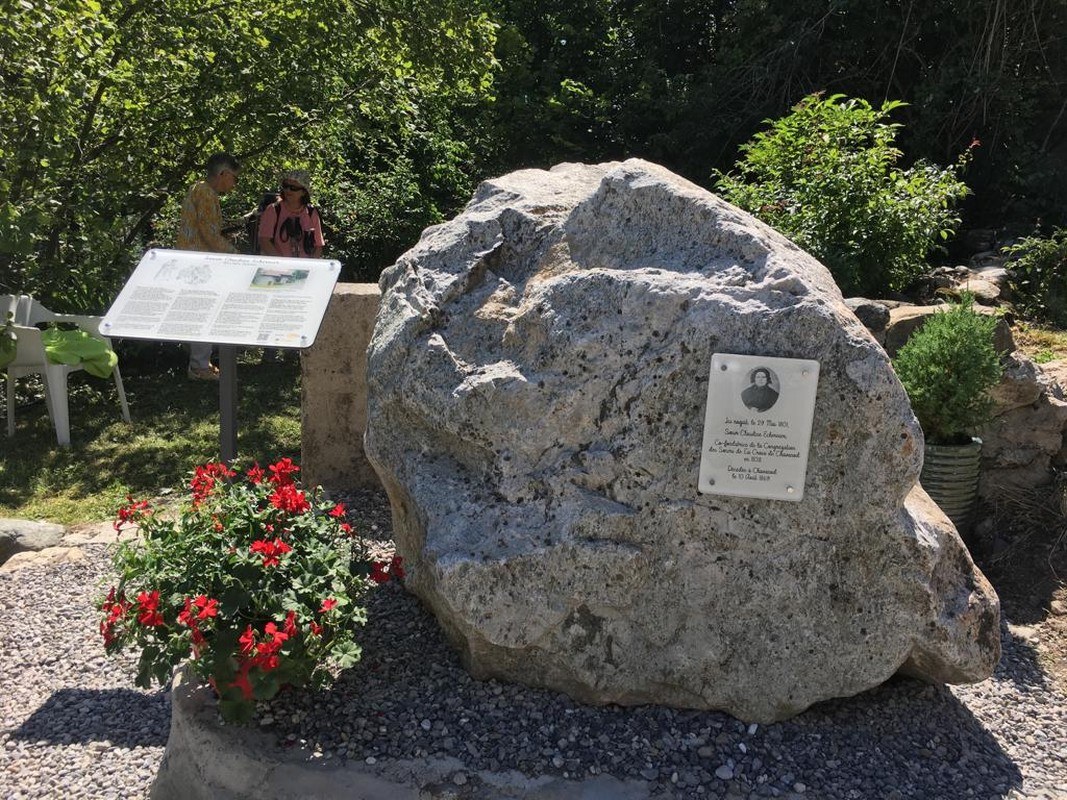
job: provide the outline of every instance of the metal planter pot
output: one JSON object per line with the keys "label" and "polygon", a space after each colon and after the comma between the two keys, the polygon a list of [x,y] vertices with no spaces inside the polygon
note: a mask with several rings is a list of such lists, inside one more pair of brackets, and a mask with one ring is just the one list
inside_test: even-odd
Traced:
{"label": "metal planter pot", "polygon": [[924,461],[920,477],[921,485],[961,532],[969,531],[972,524],[977,499],[982,441],[975,437],[970,443],[959,445],[924,445]]}

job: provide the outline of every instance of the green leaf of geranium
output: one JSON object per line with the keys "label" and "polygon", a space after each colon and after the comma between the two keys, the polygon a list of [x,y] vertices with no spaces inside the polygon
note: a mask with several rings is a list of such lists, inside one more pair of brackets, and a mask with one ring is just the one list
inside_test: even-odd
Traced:
{"label": "green leaf of geranium", "polygon": [[337,643],[331,650],[332,659],[339,668],[346,669],[351,667],[358,663],[361,655],[361,648],[354,642],[347,641]]}
{"label": "green leaf of geranium", "polygon": [[246,591],[240,588],[233,588],[224,593],[220,599],[220,609],[222,614],[228,618],[235,616],[240,609],[248,604],[251,599],[251,595]]}

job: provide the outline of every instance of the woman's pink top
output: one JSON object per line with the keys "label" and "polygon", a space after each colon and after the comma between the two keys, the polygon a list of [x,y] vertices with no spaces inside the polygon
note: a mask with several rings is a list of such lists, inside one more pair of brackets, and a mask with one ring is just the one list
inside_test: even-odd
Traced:
{"label": "woman's pink top", "polygon": [[262,242],[272,240],[279,256],[290,257],[312,257],[316,254],[305,252],[303,245],[303,237],[290,237],[285,230],[287,220],[293,217],[298,217],[302,232],[312,232],[315,248],[322,248],[324,244],[320,217],[317,209],[313,215],[305,205],[297,212],[292,212],[282,203],[276,203],[267,207],[262,214],[259,227],[260,251],[265,252]]}

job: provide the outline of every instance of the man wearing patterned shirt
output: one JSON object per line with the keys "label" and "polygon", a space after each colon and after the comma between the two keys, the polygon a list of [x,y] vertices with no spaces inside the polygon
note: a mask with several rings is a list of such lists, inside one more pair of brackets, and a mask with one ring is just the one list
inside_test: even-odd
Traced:
{"label": "man wearing patterned shirt", "polygon": [[[206,163],[204,179],[197,181],[190,189],[182,205],[181,216],[176,245],[178,249],[204,252],[231,253],[237,252],[232,242],[221,233],[222,217],[219,197],[229,192],[236,186],[240,165],[235,157],[227,153],[218,153],[211,156]],[[212,344],[190,343],[189,377],[198,380],[218,380],[218,370],[211,362]]]}

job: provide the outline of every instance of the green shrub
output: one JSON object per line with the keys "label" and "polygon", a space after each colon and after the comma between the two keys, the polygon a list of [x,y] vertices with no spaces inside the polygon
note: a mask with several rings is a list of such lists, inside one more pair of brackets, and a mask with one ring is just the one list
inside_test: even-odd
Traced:
{"label": "green shrub", "polygon": [[930,317],[900,350],[893,363],[898,376],[906,391],[929,444],[956,444],[968,442],[975,431],[988,421],[993,407],[990,389],[999,382],[1002,370],[994,345],[995,317],[974,312],[972,296],[965,295],[962,302]]}
{"label": "green shrub", "polygon": [[830,270],[846,295],[883,296],[890,291],[903,289],[926,268],[926,258],[940,240],[949,238],[960,221],[952,206],[969,193],[957,173],[971,153],[967,149],[956,166],[943,168],[920,160],[907,170],[896,166],[903,153],[893,145],[900,126],[884,121],[903,102],[887,101],[877,110],[864,100],[835,95],[824,100],[817,93],[802,100],[789,115],[774,122],[741,148],[744,157],[736,164],[737,174],[715,173],[718,189],[727,200],[759,217],[820,259]]}
{"label": "green shrub", "polygon": [[1025,238],[1005,250],[1012,260],[1010,265],[1012,274],[1010,283],[1016,307],[1028,316],[1050,322],[1058,326],[1067,328],[1067,228],[1056,228],[1049,237],[1034,236]]}

